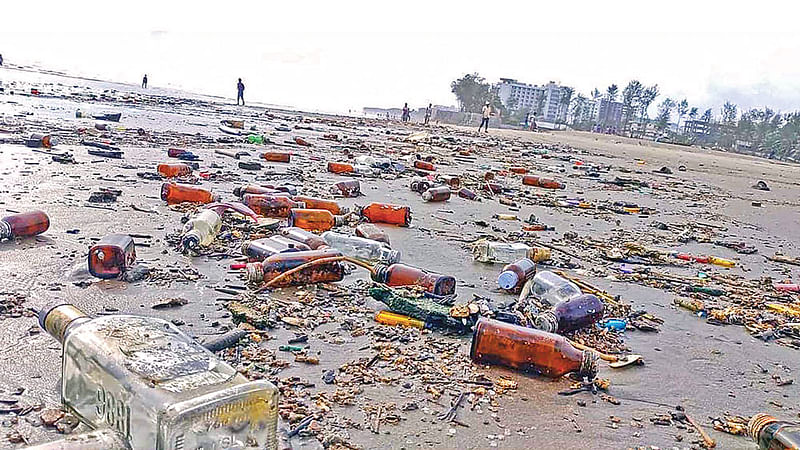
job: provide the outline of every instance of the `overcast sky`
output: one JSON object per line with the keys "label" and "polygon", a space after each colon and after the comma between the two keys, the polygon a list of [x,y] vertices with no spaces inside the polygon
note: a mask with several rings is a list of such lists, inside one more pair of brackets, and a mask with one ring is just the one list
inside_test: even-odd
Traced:
{"label": "overcast sky", "polygon": [[454,105],[449,83],[466,73],[477,72],[493,82],[503,76],[538,85],[554,80],[587,95],[596,86],[602,91],[613,82],[621,88],[634,77],[646,85],[658,83],[663,97],[685,98],[702,110],[712,106],[715,116],[726,99],[747,108],[768,105],[783,111],[800,109],[800,33],[780,33],[796,28],[797,9],[789,2],[761,1],[742,8],[735,2],[677,0],[667,4],[636,1],[562,1],[549,6],[533,2],[442,2],[414,0],[383,5],[381,1],[271,2],[227,2],[210,10],[203,2],[161,1],[28,1],[3,4],[0,50],[7,62],[24,63],[136,84],[146,72],[152,84],[235,98],[236,78],[244,78],[247,99],[314,110],[335,111],[359,110],[365,106],[422,106],[428,103]]}

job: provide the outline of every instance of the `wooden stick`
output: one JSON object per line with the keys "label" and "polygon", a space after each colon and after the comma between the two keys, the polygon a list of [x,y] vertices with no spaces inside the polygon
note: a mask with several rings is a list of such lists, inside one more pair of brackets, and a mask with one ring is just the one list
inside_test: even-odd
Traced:
{"label": "wooden stick", "polygon": [[713,448],[716,446],[716,442],[702,429],[700,427],[695,421],[688,416],[689,415],[684,414],[687,420],[698,432],[701,436],[705,444],[706,448]]}

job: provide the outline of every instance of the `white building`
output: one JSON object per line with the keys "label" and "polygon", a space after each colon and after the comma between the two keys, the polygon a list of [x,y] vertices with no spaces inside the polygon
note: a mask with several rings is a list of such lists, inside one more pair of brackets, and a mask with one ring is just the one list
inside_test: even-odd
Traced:
{"label": "white building", "polygon": [[552,122],[562,122],[566,120],[568,109],[565,87],[559,85],[553,82],[540,86],[521,83],[513,79],[501,78],[497,85],[499,97],[504,106],[516,109],[528,110],[537,115],[537,119]]}

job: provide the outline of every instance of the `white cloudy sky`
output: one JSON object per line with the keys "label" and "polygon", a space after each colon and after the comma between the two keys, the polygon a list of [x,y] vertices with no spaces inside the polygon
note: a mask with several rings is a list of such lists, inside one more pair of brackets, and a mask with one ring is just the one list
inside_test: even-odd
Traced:
{"label": "white cloudy sky", "polygon": [[658,83],[664,95],[689,99],[690,104],[717,110],[726,99],[746,107],[771,106],[780,110],[800,109],[800,32],[795,32],[797,12],[792,2],[765,0],[755,3],[709,0],[660,2],[579,0],[554,2],[459,1],[374,1],[231,1],[208,6],[198,1],[4,1],[0,30],[0,50],[7,62],[26,63],[137,84],[146,71],[152,84],[234,97],[236,77],[244,78],[249,100],[327,111],[359,110],[364,106],[455,104],[448,83],[467,72],[478,72],[492,82],[504,76],[536,84],[555,80],[586,94],[615,82],[621,88],[633,77],[647,84]]}

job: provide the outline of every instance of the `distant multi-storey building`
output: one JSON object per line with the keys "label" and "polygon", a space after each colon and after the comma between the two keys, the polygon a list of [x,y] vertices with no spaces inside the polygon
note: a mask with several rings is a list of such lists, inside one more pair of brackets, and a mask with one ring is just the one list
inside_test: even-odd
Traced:
{"label": "distant multi-storey building", "polygon": [[594,115],[595,123],[602,125],[614,127],[620,127],[622,120],[624,105],[620,102],[614,101],[604,98],[596,99],[595,117]]}
{"label": "distant multi-storey building", "polygon": [[568,88],[559,85],[552,81],[545,85],[540,86],[522,83],[513,79],[501,78],[497,85],[499,97],[504,106],[516,109],[528,110],[537,115],[537,119],[550,122],[565,122],[568,110]]}

